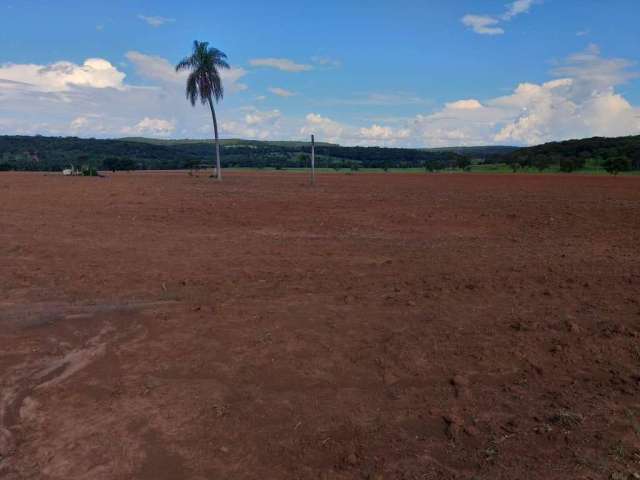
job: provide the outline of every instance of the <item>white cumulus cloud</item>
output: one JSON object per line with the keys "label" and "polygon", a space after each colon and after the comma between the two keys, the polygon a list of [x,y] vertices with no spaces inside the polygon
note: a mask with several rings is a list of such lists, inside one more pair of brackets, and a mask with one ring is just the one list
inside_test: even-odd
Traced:
{"label": "white cumulus cloud", "polygon": [[288,72],[299,72],[312,70],[313,66],[306,64],[297,63],[292,60],[284,58],[256,58],[249,61],[250,66],[272,68]]}
{"label": "white cumulus cloud", "polygon": [[139,75],[143,76],[149,79],[158,80],[162,82],[177,83],[181,83],[185,81],[188,73],[184,71],[180,72],[175,72],[175,66],[171,64],[168,60],[162,57],[158,56],[144,54],[136,51],[129,51],[124,55],[133,65]]}
{"label": "white cumulus cloud", "polygon": [[244,116],[246,125],[257,125],[272,124],[281,118],[281,114],[279,110],[275,109],[270,111],[260,111],[256,109],[252,109],[252,110]]}
{"label": "white cumulus cloud", "polygon": [[282,118],[282,113],[278,110],[262,111],[252,107],[248,107],[243,109],[247,112],[242,119],[227,120],[222,123],[222,130],[226,136],[230,136],[251,139],[256,139],[260,140],[278,138],[283,134],[280,123]]}
{"label": "white cumulus cloud", "polygon": [[286,89],[278,87],[270,87],[268,90],[275,95],[282,97],[289,97],[297,95],[296,93]]}
{"label": "white cumulus cloud", "polygon": [[[601,57],[599,49],[595,46],[591,46],[584,51],[570,56],[552,71],[557,78],[541,84],[526,82],[519,84],[511,94],[487,100],[480,104],[467,100],[446,104],[444,109],[430,115],[416,117],[414,121],[414,132],[432,143],[449,143],[451,135],[444,132],[455,132],[455,140],[465,144],[480,143],[510,143],[530,145],[550,141],[601,135],[610,136],[636,134],[640,133],[640,110],[615,91],[615,87],[628,81],[637,75],[629,70],[633,63],[623,59],[609,59]],[[463,104],[475,108],[456,108]]]}
{"label": "white cumulus cloud", "polygon": [[[184,92],[185,74],[176,74],[170,62],[162,57],[133,52],[129,52],[126,59],[146,84],[142,86],[125,83],[125,74],[107,60],[98,58],[88,59],[81,64],[65,61],[42,65],[36,64],[0,64],[0,134],[15,134],[70,135],[106,137],[117,137],[123,134],[136,135],[169,136],[177,132],[185,136],[193,135],[208,112],[204,109],[193,109],[185,99]],[[227,94],[241,91],[247,88],[240,80],[248,73],[240,67],[220,72]],[[219,106],[223,117],[226,102]]]}
{"label": "white cumulus cloud", "polygon": [[410,131],[407,129],[396,130],[388,126],[383,126],[376,124],[374,124],[369,127],[360,128],[358,132],[361,139],[365,141],[373,141],[373,143],[384,144],[390,142],[393,144],[396,140],[405,139],[410,135]]}
{"label": "white cumulus cloud", "polygon": [[507,11],[501,16],[505,20],[509,20],[514,17],[523,13],[528,12],[531,7],[534,3],[534,0],[517,0],[507,5]]}
{"label": "white cumulus cloud", "polygon": [[158,16],[146,16],[141,14],[137,16],[141,20],[145,22],[152,27],[157,28],[165,24],[175,22],[175,19]]}
{"label": "white cumulus cloud", "polygon": [[79,130],[88,125],[89,121],[87,117],[79,116],[74,119],[70,124],[70,128],[74,130]]}
{"label": "white cumulus cloud", "polygon": [[173,122],[165,119],[144,117],[145,118],[132,127],[125,127],[122,129],[122,133],[128,135],[132,134],[156,136],[168,136],[175,130],[175,126]]}
{"label": "white cumulus cloud", "polygon": [[328,117],[315,113],[309,113],[305,118],[305,123],[299,132],[302,137],[307,138],[313,133],[318,140],[349,145],[374,145],[391,146],[400,144],[411,135],[411,131],[406,128],[397,128],[376,124],[359,128],[336,121]]}
{"label": "white cumulus cloud", "polygon": [[27,64],[6,64],[0,65],[0,81],[15,82],[33,87],[33,89],[46,92],[58,92],[67,91],[74,87],[109,88],[123,89],[123,81],[126,75],[115,67],[108,61],[99,58],[89,58],[81,65],[66,61],[60,61],[49,65]]}
{"label": "white cumulus cloud", "polygon": [[637,74],[630,70],[634,63],[624,59],[604,58],[596,46],[590,46],[584,51],[571,55],[555,67],[551,72],[555,78],[543,83],[522,82],[508,95],[481,100],[467,98],[447,103],[440,109],[430,114],[420,114],[410,118],[395,119],[388,125],[378,123],[358,128],[315,113],[308,115],[300,134],[314,133],[321,139],[346,144],[363,144],[421,146],[439,147],[443,146],[505,144],[530,145],[559,140],[597,136],[617,136],[640,134],[640,108],[631,104],[623,95],[616,91],[616,87],[635,78]]}
{"label": "white cumulus cloud", "polygon": [[469,14],[465,15],[461,18],[461,22],[466,26],[470,28],[476,33],[483,35],[500,35],[504,33],[504,29],[499,25],[503,22],[507,22],[511,20],[515,17],[524,13],[527,13],[537,0],[516,0],[506,5],[505,11],[499,15],[475,14]]}
{"label": "white cumulus cloud", "polygon": [[[411,94],[379,94],[355,93],[350,100],[359,107],[340,116],[331,108],[342,103],[316,99],[315,105],[321,105],[322,112],[312,110],[301,117],[283,111],[239,106],[251,98],[257,102],[261,98],[240,95],[220,103],[218,109],[222,135],[261,139],[307,139],[309,134],[315,134],[318,140],[353,145],[409,146],[414,147],[495,144],[529,144],[599,135],[614,136],[640,133],[640,108],[625,97],[621,86],[637,78],[634,63],[625,59],[604,57],[596,45],[592,45],[554,64],[547,81],[538,82],[520,81],[509,93],[491,98],[472,98],[464,93],[433,110],[427,110],[432,104]],[[0,134],[29,134],[115,137],[125,135],[174,136],[210,136],[212,128],[208,109],[200,107],[193,109],[184,98],[184,74],[176,74],[171,63],[162,57],[131,51],[126,60],[145,84],[139,87],[125,81],[125,74],[105,59],[88,59],[80,64],[64,61],[44,65],[30,64],[0,64]],[[371,116],[370,106],[396,107],[408,104],[425,109],[419,114],[410,116]],[[248,71],[238,68],[225,73],[223,80],[228,92],[245,88],[241,82]]]}
{"label": "white cumulus cloud", "polygon": [[492,35],[499,35],[504,33],[504,29],[497,26],[499,20],[493,17],[486,15],[466,14],[468,15],[463,16],[461,20],[464,25],[471,28],[475,32],[479,34]]}
{"label": "white cumulus cloud", "polygon": [[472,110],[482,108],[482,104],[478,100],[474,99],[463,99],[465,100],[460,100],[453,102],[447,103],[445,107],[452,109],[468,110]]}
{"label": "white cumulus cloud", "polygon": [[309,113],[305,119],[306,121],[304,126],[300,130],[300,134],[306,137],[312,134],[322,137],[324,141],[335,142],[340,142],[345,132],[345,126],[327,117],[314,113]]}

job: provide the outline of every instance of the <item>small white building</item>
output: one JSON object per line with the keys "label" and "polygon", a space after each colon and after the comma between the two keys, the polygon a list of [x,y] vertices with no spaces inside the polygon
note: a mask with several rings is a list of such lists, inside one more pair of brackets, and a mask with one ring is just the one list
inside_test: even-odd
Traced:
{"label": "small white building", "polygon": [[68,168],[66,168],[62,170],[62,172],[64,176],[71,176],[80,175],[81,172],[76,168],[72,165]]}

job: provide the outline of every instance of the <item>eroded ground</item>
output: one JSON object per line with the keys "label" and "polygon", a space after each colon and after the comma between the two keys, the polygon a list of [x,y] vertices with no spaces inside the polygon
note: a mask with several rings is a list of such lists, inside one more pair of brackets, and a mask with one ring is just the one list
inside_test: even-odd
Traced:
{"label": "eroded ground", "polygon": [[321,176],[317,188],[306,187],[306,177],[293,174],[229,174],[223,184],[182,173],[110,174],[108,178],[71,178],[39,174],[0,174],[0,476],[4,479],[487,479],[628,479],[640,474],[640,179],[612,177],[358,174]]}

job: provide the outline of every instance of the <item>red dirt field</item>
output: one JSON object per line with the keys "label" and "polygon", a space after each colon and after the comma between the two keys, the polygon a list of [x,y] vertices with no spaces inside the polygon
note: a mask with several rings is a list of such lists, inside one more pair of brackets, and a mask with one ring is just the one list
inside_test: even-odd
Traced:
{"label": "red dirt field", "polygon": [[342,174],[321,175],[314,189],[303,175],[280,173],[229,173],[223,183],[179,172],[116,174],[97,179],[39,174],[0,173],[0,479],[189,479],[477,479],[640,479],[640,179],[586,176]]}

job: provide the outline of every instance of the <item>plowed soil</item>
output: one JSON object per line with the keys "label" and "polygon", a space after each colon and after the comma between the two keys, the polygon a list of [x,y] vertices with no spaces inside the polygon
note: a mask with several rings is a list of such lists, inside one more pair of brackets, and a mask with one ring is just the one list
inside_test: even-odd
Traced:
{"label": "plowed soil", "polygon": [[505,175],[335,174],[321,176],[313,189],[303,175],[284,173],[229,173],[222,184],[204,176],[159,172],[110,174],[105,179],[38,174],[0,173],[0,477],[4,479],[139,479],[143,480],[290,479],[640,479],[640,178]]}

